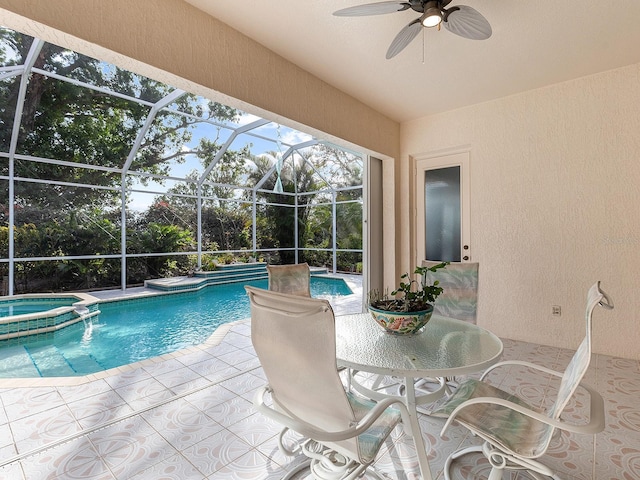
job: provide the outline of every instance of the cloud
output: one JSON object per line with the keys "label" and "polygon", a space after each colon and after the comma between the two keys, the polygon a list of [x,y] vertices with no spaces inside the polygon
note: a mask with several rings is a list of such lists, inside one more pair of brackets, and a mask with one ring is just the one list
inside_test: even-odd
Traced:
{"label": "cloud", "polygon": [[284,126],[285,130],[281,129],[281,140],[284,144],[294,145],[308,141],[313,139],[313,136],[296,130],[289,129]]}
{"label": "cloud", "polygon": [[[289,145],[294,145],[311,140],[313,136],[282,125],[280,127],[280,138],[282,143]],[[275,141],[278,136],[278,126],[275,122],[270,122],[253,130],[255,132],[271,138]],[[243,126],[261,119],[262,118],[255,115],[244,113],[239,120],[238,125]]]}
{"label": "cloud", "polygon": [[253,122],[261,119],[262,118],[255,115],[254,115],[246,113],[243,113],[240,117],[237,123],[239,126],[243,126]]}

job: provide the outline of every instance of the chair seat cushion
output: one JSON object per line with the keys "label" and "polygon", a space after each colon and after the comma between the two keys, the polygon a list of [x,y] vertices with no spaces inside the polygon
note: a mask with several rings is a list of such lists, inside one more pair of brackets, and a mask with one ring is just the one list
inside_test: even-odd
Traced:
{"label": "chair seat cushion", "polygon": [[[489,403],[480,403],[467,406],[457,414],[455,419],[482,438],[511,452],[524,457],[535,458],[543,454],[553,433],[553,428],[546,424],[506,407]],[[474,379],[470,379],[459,385],[454,394],[432,410],[431,415],[441,417],[449,417],[454,409],[468,399],[484,397],[500,398],[517,404],[534,411],[539,411],[519,398],[489,384]]]}
{"label": "chair seat cushion", "polygon": [[[371,427],[357,438],[359,451],[364,464],[371,463],[374,459],[382,444],[400,420],[400,411],[394,407],[389,407],[382,413]],[[347,397],[355,415],[357,421],[365,417],[376,404],[375,402],[362,398],[347,391]]]}

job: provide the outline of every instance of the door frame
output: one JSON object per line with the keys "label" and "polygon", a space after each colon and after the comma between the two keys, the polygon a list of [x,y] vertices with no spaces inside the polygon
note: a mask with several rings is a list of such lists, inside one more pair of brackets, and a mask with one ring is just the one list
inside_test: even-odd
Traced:
{"label": "door frame", "polygon": [[384,215],[383,211],[384,201],[383,196],[384,160],[373,156],[367,156],[364,163],[363,182],[363,273],[362,305],[363,309],[367,302],[367,293],[373,289],[384,291],[384,266],[381,261],[384,257]]}
{"label": "door frame", "polygon": [[470,153],[469,149],[462,149],[453,151],[430,153],[414,156],[414,172],[415,203],[414,214],[415,236],[414,258],[418,267],[426,256],[425,249],[425,215],[424,192],[424,172],[428,170],[458,166],[460,167],[460,177],[461,183],[460,187],[461,203],[461,249],[468,245],[469,249],[461,251],[461,258],[468,256],[468,261],[472,260],[472,250],[470,242]]}

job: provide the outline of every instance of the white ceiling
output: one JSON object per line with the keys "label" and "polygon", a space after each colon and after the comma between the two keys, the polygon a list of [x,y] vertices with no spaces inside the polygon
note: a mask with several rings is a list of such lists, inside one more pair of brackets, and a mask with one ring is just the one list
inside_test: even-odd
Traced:
{"label": "white ceiling", "polygon": [[385,59],[387,48],[400,29],[420,15],[411,10],[384,15],[363,17],[336,17],[331,14],[338,9],[371,2],[375,0],[256,0],[248,2],[185,0],[332,85],[360,100],[397,121],[409,120],[640,62],[640,0],[457,0],[453,0],[449,7],[462,4],[469,5],[483,14],[492,25],[493,35],[488,40],[476,41],[459,37],[445,30],[426,29],[403,51],[390,61]]}

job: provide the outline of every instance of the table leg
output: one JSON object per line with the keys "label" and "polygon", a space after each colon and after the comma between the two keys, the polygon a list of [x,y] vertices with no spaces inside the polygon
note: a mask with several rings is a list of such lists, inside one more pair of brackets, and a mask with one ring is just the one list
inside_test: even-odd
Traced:
{"label": "table leg", "polygon": [[428,460],[426,449],[419,424],[415,391],[414,382],[414,378],[405,378],[405,401],[409,417],[406,422],[404,418],[402,422],[408,423],[417,453],[419,466],[421,474],[423,480],[432,480],[432,477]]}

